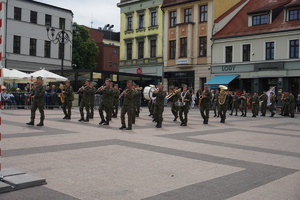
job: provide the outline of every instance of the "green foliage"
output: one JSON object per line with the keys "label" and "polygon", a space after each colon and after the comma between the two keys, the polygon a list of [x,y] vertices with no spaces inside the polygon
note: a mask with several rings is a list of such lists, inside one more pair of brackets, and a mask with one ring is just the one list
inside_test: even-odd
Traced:
{"label": "green foliage", "polygon": [[90,36],[88,29],[75,23],[74,23],[76,26],[78,31],[78,35],[77,36],[73,35],[73,42],[72,55],[73,59],[72,61],[73,65],[73,69],[95,69],[96,66],[95,59],[98,55],[99,54],[99,50],[97,45],[94,40],[89,38]]}

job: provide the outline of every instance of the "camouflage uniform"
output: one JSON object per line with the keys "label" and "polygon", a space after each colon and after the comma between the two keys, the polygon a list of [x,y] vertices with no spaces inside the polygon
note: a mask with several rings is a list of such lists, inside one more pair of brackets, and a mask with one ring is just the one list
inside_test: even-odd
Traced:
{"label": "camouflage uniform", "polygon": [[271,96],[270,98],[270,102],[269,111],[271,112],[271,116],[269,117],[273,117],[275,115],[274,111],[275,105],[275,96]]}
{"label": "camouflage uniform", "polygon": [[133,104],[132,119],[132,124],[135,124],[136,113],[137,105],[137,101],[136,101],[138,97],[138,91],[135,89],[133,89]]}
{"label": "camouflage uniform", "polygon": [[284,97],[284,109],[283,107],[284,116],[289,116],[290,108],[290,101],[291,103],[290,98],[291,98],[290,94],[285,94]]}
{"label": "camouflage uniform", "polygon": [[93,119],[94,115],[94,111],[95,99],[96,88],[95,87],[91,87],[92,89],[92,91],[90,97],[90,119]]}
{"label": "camouflage uniform", "polygon": [[251,117],[256,117],[258,115],[259,105],[259,97],[257,96],[253,96],[252,99],[252,112],[253,116]]}
{"label": "camouflage uniform", "polygon": [[[99,113],[101,120],[100,124],[103,124],[101,123],[106,122],[107,126],[109,124],[111,113],[112,101],[113,93],[113,89],[111,87],[107,86],[104,89],[99,91],[98,93],[101,95],[102,95],[102,100],[99,107]],[[103,112],[104,110],[106,113],[106,120],[105,120]]]}
{"label": "camouflage uniform", "polygon": [[180,95],[181,94],[177,93],[172,97],[172,104],[171,111],[174,116],[174,120],[172,121],[176,121],[178,117],[179,108],[174,104],[177,102],[178,102]]}
{"label": "camouflage uniform", "polygon": [[[191,100],[191,96],[189,92],[190,91],[185,91],[187,92],[181,92],[180,97],[180,102],[184,103],[184,105],[180,107],[179,108],[179,115],[181,123],[180,125],[182,126],[186,126],[188,121],[188,114]],[[187,101],[184,101],[184,99],[187,99]],[[183,116],[184,114],[184,118]]]}
{"label": "camouflage uniform", "polygon": [[238,95],[233,95],[232,98],[232,103],[231,114],[229,115],[232,115],[235,109],[236,113],[235,116],[237,116],[238,109],[239,105],[238,100]]}
{"label": "camouflage uniform", "polygon": [[87,113],[86,117],[86,121],[89,121],[90,111],[90,98],[92,97],[90,97],[93,92],[93,91],[92,87],[88,86],[84,86],[86,87],[84,89],[79,91],[79,95],[80,94],[82,98],[81,97],[80,105],[79,109],[81,118],[79,121],[85,120],[84,119],[84,114],[83,109],[85,108]]}
{"label": "camouflage uniform", "polygon": [[248,95],[246,94],[242,94],[240,98],[241,100],[240,109],[242,113],[241,117],[242,116],[246,117],[247,113],[247,109],[248,111],[247,106],[248,106],[247,103]]}
{"label": "camouflage uniform", "polygon": [[261,106],[261,116],[265,116],[267,108],[267,104],[268,98],[267,94],[264,94],[260,96],[259,100],[261,100],[262,101]]}
{"label": "camouflage uniform", "polygon": [[219,105],[218,100],[219,93],[216,93],[213,98],[213,103],[214,117],[218,116],[219,118],[219,112],[218,114],[219,109]]}
{"label": "camouflage uniform", "polygon": [[30,123],[34,124],[35,117],[35,113],[37,109],[39,109],[40,115],[40,124],[43,124],[45,118],[44,111],[44,103],[45,87],[42,86],[42,85],[38,85],[32,90],[31,95],[34,96],[34,97],[31,108],[31,119]]}
{"label": "camouflage uniform", "polygon": [[69,119],[71,118],[71,114],[72,102],[74,97],[73,90],[72,86],[67,87],[64,91],[65,91],[64,96],[65,96],[65,100],[62,106],[62,108],[66,118]]}
{"label": "camouflage uniform", "polygon": [[153,93],[153,96],[156,97],[155,104],[153,112],[154,119],[157,123],[156,127],[159,128],[162,126],[163,117],[164,105],[164,99],[166,95],[166,93],[164,91],[160,90],[156,93]]}
{"label": "camouflage uniform", "polygon": [[136,105],[136,113],[135,111],[136,117],[139,117],[140,112],[141,100],[141,91],[139,90],[137,90],[137,93],[135,101]]}
{"label": "camouflage uniform", "polygon": [[295,110],[295,98],[293,94],[288,95],[290,96],[289,107],[290,116],[293,118],[294,118]]}
{"label": "camouflage uniform", "polygon": [[113,117],[117,117],[118,113],[119,99],[120,93],[119,89],[114,89],[113,92]]}
{"label": "camouflage uniform", "polygon": [[126,94],[125,94],[122,96],[123,100],[123,104],[121,110],[121,121],[122,127],[119,129],[126,128],[125,118],[125,114],[127,113],[128,119],[128,124],[127,129],[132,129],[132,123],[133,101],[134,93],[133,89],[126,89]]}
{"label": "camouflage uniform", "polygon": [[209,119],[210,103],[210,101],[212,97],[212,95],[210,91],[208,91],[204,90],[202,93],[203,98],[202,98],[200,106],[200,112],[202,117],[204,121],[202,122],[205,124],[207,124]]}
{"label": "camouflage uniform", "polygon": [[227,110],[228,106],[227,104],[229,96],[227,95],[225,95],[225,100],[223,99],[221,99],[223,95],[222,96],[221,91],[218,97],[218,102],[220,102],[220,101],[224,100],[224,104],[221,104],[219,103],[219,113],[221,120],[220,122],[223,123],[225,123],[226,115]]}

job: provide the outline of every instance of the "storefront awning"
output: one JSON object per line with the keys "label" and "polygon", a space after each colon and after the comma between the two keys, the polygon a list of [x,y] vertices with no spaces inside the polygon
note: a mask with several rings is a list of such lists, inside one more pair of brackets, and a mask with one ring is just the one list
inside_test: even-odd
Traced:
{"label": "storefront awning", "polygon": [[228,86],[229,83],[233,80],[239,76],[240,75],[217,75],[212,78],[212,79],[205,83],[205,85],[209,85],[211,89],[212,88],[218,88],[220,84],[221,85]]}

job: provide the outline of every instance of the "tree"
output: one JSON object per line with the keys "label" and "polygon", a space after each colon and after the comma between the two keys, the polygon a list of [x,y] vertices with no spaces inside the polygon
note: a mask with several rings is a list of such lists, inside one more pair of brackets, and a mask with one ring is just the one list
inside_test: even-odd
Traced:
{"label": "tree", "polygon": [[72,57],[73,57],[72,61],[73,65],[73,69],[95,69],[96,65],[95,60],[99,53],[99,49],[96,43],[93,39],[90,39],[90,35],[88,29],[75,23],[73,24],[75,24],[78,31],[78,32],[77,36],[73,36],[73,40]]}

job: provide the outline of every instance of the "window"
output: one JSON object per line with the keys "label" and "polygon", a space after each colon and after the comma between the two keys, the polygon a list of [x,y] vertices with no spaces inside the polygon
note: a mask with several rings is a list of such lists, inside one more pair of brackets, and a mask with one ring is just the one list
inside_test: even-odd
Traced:
{"label": "window", "polygon": [[127,43],[127,60],[131,60],[132,58],[132,43]]}
{"label": "window", "polygon": [[33,11],[31,11],[30,14],[30,22],[36,24],[37,24],[37,12]]}
{"label": "window", "polygon": [[140,15],[139,16],[139,29],[145,28],[144,27],[144,15],[142,14]]}
{"label": "window", "polygon": [[225,49],[225,62],[228,63],[232,62],[233,48],[232,46],[226,46]]}
{"label": "window", "polygon": [[290,10],[289,13],[289,18],[290,22],[292,20],[299,20],[300,18],[300,9],[296,9],[298,10]]}
{"label": "window", "polygon": [[59,18],[59,28],[64,30],[65,28],[65,19],[63,18]]}
{"label": "window", "polygon": [[207,55],[207,37],[200,37],[199,40],[199,44],[200,42],[199,47],[200,47],[199,50],[199,56],[202,57],[208,56]]}
{"label": "window", "polygon": [[52,16],[47,14],[45,16],[45,24],[46,26],[50,26],[51,28],[52,24]]}
{"label": "window", "polygon": [[36,45],[37,41],[38,40],[30,38],[30,51],[29,52],[31,56],[36,56],[36,49],[37,43]]}
{"label": "window", "polygon": [[128,17],[127,18],[127,31],[131,31],[132,29],[132,16]]}
{"label": "window", "polygon": [[155,40],[150,40],[150,57],[152,58],[156,57],[156,45],[157,41]]}
{"label": "window", "polygon": [[290,40],[289,49],[290,47],[289,55],[290,53],[289,58],[299,58],[299,40]]}
{"label": "window", "polygon": [[171,40],[173,41],[169,41],[169,59],[175,59],[176,55],[176,40]]}
{"label": "window", "polygon": [[13,45],[13,53],[18,54],[20,54],[21,44],[21,37],[19,36],[14,36]]}
{"label": "window", "polygon": [[248,61],[250,61],[250,59],[251,45],[249,44],[245,44],[247,45],[243,45],[242,48],[243,49],[242,56],[243,56],[242,59],[243,62]]}
{"label": "window", "polygon": [[207,14],[208,16],[207,10],[208,12],[208,6],[206,5],[202,6],[200,6],[200,22],[207,22],[207,17],[208,19]]}
{"label": "window", "polygon": [[268,15],[266,14],[262,15],[254,16],[252,18],[252,24],[253,26],[257,25],[268,24]]}
{"label": "window", "polygon": [[14,7],[14,19],[16,20],[20,20],[21,22],[22,18],[22,9],[18,7]]}
{"label": "window", "polygon": [[44,57],[49,58],[51,57],[51,42],[49,41],[45,41],[44,46]]}
{"label": "window", "polygon": [[64,54],[65,44],[63,43],[59,43],[58,58],[60,59],[64,59]]}
{"label": "window", "polygon": [[157,26],[157,12],[151,12],[151,26]]}
{"label": "window", "polygon": [[144,41],[140,41],[139,43],[138,41],[138,59],[140,59],[144,58]]}
{"label": "window", "polygon": [[185,23],[192,22],[192,10],[190,7],[189,9],[185,9],[184,12],[184,21]]}
{"label": "window", "polygon": [[266,42],[266,60],[273,60],[274,58],[274,42]]}
{"label": "window", "polygon": [[170,11],[170,27],[175,27],[176,25],[176,11],[172,11],[171,13]]}
{"label": "window", "polygon": [[181,38],[180,41],[180,57],[187,57],[187,38]]}

